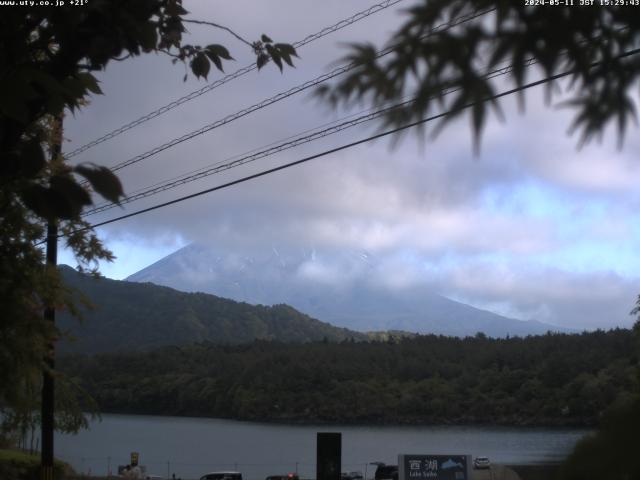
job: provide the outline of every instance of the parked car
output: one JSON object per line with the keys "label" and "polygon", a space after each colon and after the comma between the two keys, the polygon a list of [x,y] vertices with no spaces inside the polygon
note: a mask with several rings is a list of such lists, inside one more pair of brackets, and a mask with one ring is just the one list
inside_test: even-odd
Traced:
{"label": "parked car", "polygon": [[299,476],[294,473],[290,473],[286,475],[275,475],[267,476],[265,480],[299,480]]}
{"label": "parked car", "polygon": [[221,471],[219,472],[211,472],[204,475],[199,480],[242,480],[242,475],[240,472],[228,471]]}
{"label": "parked car", "polygon": [[363,480],[363,476],[362,472],[357,471],[354,471],[350,472],[342,472],[341,475],[341,480]]}
{"label": "parked car", "polygon": [[488,457],[484,457],[480,456],[482,457],[476,457],[474,460],[473,464],[475,469],[488,469],[492,466]]}
{"label": "parked car", "polygon": [[378,463],[378,465],[374,476],[375,480],[398,480],[398,465],[389,465]]}

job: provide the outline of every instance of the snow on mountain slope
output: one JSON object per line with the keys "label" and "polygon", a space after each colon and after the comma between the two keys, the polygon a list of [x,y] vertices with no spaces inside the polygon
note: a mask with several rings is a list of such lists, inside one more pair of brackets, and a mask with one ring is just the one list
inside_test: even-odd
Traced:
{"label": "snow on mountain slope", "polygon": [[339,326],[361,331],[393,330],[461,336],[472,335],[480,331],[490,336],[542,334],[548,331],[566,331],[558,327],[535,321],[522,321],[509,318],[446,298],[431,291],[428,287],[412,286],[395,287],[388,282],[383,260],[365,251],[268,247],[252,252],[223,252],[211,247],[192,244],[179,250],[129,277],[129,281],[154,283],[185,291],[199,291],[248,303],[269,305],[285,303],[315,318]]}

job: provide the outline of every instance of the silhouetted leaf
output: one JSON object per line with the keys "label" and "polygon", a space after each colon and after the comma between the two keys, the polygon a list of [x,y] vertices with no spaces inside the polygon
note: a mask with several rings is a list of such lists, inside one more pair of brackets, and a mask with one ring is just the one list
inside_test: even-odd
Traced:
{"label": "silhouetted leaf", "polygon": [[256,63],[259,70],[260,69],[269,61],[269,57],[268,55],[264,53],[260,53],[257,57]]}
{"label": "silhouetted leaf", "polygon": [[182,7],[179,3],[174,0],[170,0],[166,8],[166,13],[171,16],[180,16],[188,14],[189,12]]}
{"label": "silhouetted leaf", "polygon": [[31,74],[34,84],[42,88],[46,91],[48,96],[58,96],[62,94],[63,90],[61,83],[48,73],[46,71],[34,69]]}
{"label": "silhouetted leaf", "polygon": [[26,206],[35,213],[41,217],[48,219],[52,219],[55,218],[54,207],[52,204],[48,189],[41,185],[31,185],[20,193],[21,198]]}
{"label": "silhouetted leaf", "polygon": [[213,52],[215,55],[223,59],[228,60],[233,60],[233,56],[232,58],[228,50],[224,46],[217,44],[211,44],[206,47],[206,50]]}
{"label": "silhouetted leaf", "polygon": [[70,100],[73,100],[81,98],[84,96],[88,86],[85,85],[85,81],[75,76],[70,76],[63,81],[63,86],[70,98]]}
{"label": "silhouetted leaf", "polygon": [[289,55],[281,53],[281,56],[284,61],[291,67],[294,67],[294,65]]}
{"label": "silhouetted leaf", "polygon": [[40,143],[37,138],[32,138],[21,144],[18,151],[11,152],[5,155],[0,163],[0,173],[4,176],[11,177],[18,176],[24,178],[34,178],[46,166],[46,160]]}
{"label": "silhouetted leaf", "polygon": [[291,55],[297,56],[292,46],[287,44],[275,44],[274,47],[281,57],[289,66],[294,67],[294,65],[291,59]]}
{"label": "silhouetted leaf", "polygon": [[73,219],[78,217],[82,208],[67,196],[63,191],[51,188],[47,188],[41,185],[36,184],[28,187],[21,193],[21,197],[27,207],[40,216],[48,220],[65,219]]}
{"label": "silhouetted leaf", "polygon": [[208,49],[205,52],[207,56],[216,66],[220,71],[224,71],[222,65],[222,63],[220,59],[215,53]]}
{"label": "silhouetted leaf", "polygon": [[156,25],[149,23],[144,23],[141,27],[139,33],[140,44],[145,51],[150,51],[156,48],[158,40],[158,36],[157,29]]}
{"label": "silhouetted leaf", "polygon": [[50,189],[57,196],[66,198],[67,206],[72,217],[78,216],[82,210],[83,207],[92,203],[91,198],[86,189],[81,186],[71,177],[67,175],[56,175],[50,179]]}
{"label": "silhouetted leaf", "polygon": [[269,55],[274,62],[278,67],[281,72],[283,70],[283,66],[280,54],[279,53],[272,45],[267,44],[266,49]]}
{"label": "silhouetted leaf", "polygon": [[210,69],[210,64],[205,54],[199,51],[191,61],[190,65],[193,72],[198,78],[202,76],[206,79]]}
{"label": "silhouetted leaf", "polygon": [[85,88],[95,94],[101,94],[103,93],[99,86],[98,87],[98,82],[96,78],[92,74],[84,72],[78,73],[78,77],[82,82],[84,84]]}
{"label": "silhouetted leaf", "polygon": [[120,181],[117,176],[106,167],[86,164],[82,164],[75,167],[74,171],[81,175],[88,180],[94,190],[106,199],[114,203],[119,203],[120,198],[125,196]]}
{"label": "silhouetted leaf", "polygon": [[[382,57],[367,44],[350,45],[350,51],[343,60],[356,66],[338,80],[330,90],[320,94],[334,104],[343,103],[348,106],[355,100],[370,99],[374,107],[409,96],[418,98],[412,106],[386,114],[384,125],[400,126],[404,122],[421,119],[434,103],[443,103],[442,98],[432,97],[435,88],[460,88],[466,101],[478,100],[473,90],[478,85],[465,83],[468,77],[477,77],[509,61],[512,69],[504,78],[514,86],[525,85],[532,61],[548,77],[564,71],[574,71],[567,78],[573,90],[568,99],[579,99],[586,90],[593,99],[593,104],[579,102],[571,106],[579,113],[571,129],[578,128],[587,138],[602,133],[608,123],[615,122],[620,133],[626,131],[626,122],[634,116],[633,110],[616,92],[632,92],[640,75],[640,63],[637,59],[637,27],[624,12],[566,9],[551,17],[539,9],[527,9],[516,3],[491,1],[472,4],[463,0],[427,0],[408,9],[408,18],[387,44],[387,53]],[[487,117],[478,106],[472,113],[472,132],[478,136]],[[461,19],[468,14],[480,12],[485,9],[494,11],[489,22],[478,19],[467,21]],[[557,94],[549,82],[548,99]],[[281,59],[287,63],[287,56],[279,48]],[[457,26],[452,28],[444,22],[450,21]]]}
{"label": "silhouetted leaf", "polygon": [[272,39],[265,34],[262,34],[261,38],[262,42],[267,43],[272,43],[273,41]]}
{"label": "silhouetted leaf", "polygon": [[274,45],[281,53],[285,53],[290,56],[293,56],[298,57],[297,53],[295,49],[292,45],[285,43],[279,43]]}

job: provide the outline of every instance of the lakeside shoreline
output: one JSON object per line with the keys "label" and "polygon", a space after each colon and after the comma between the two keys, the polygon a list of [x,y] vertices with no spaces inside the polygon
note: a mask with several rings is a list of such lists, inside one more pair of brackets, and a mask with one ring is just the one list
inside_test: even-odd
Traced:
{"label": "lakeside shoreline", "polygon": [[[364,421],[344,419],[328,420],[313,418],[285,417],[274,417],[244,418],[201,415],[190,413],[156,413],[140,412],[133,410],[117,410],[101,411],[97,415],[132,415],[146,417],[171,418],[169,417],[217,420],[224,420],[248,423],[271,425],[296,426],[314,426],[329,427],[342,425],[352,427],[406,427],[410,426],[425,427],[459,427],[482,428],[547,429],[555,430],[572,429],[591,431],[597,427],[597,422],[589,423],[548,421],[550,422],[534,422],[484,421],[478,422],[449,420],[435,421],[416,418],[407,418],[391,420],[384,419]],[[93,414],[85,412],[88,416]]]}
{"label": "lakeside shoreline", "polygon": [[[483,470],[472,469],[470,480],[493,480],[497,474],[500,478],[506,478],[510,480],[538,480],[554,478],[562,466],[562,462],[547,462],[534,464],[509,464],[493,463],[489,469]],[[29,470],[34,474],[39,469],[40,457],[37,452],[29,452],[18,449],[0,449],[0,472],[11,475],[29,475]],[[114,480],[122,477],[113,474],[103,475],[93,475],[89,472],[78,472],[68,463],[60,459],[55,459],[61,480]],[[373,480],[373,478],[369,479],[366,476],[364,480]]]}
{"label": "lakeside shoreline", "polygon": [[109,465],[127,464],[130,452],[139,452],[142,463],[148,466],[151,473],[166,472],[169,464],[176,475],[185,478],[195,478],[207,471],[237,469],[245,474],[248,480],[262,480],[268,475],[298,471],[303,478],[313,478],[317,433],[325,431],[341,432],[342,436],[343,454],[343,466],[347,471],[358,470],[371,472],[370,462],[377,461],[394,464],[399,453],[421,453],[446,454],[457,452],[474,456],[487,456],[494,464],[537,465],[562,461],[589,430],[497,427],[487,428],[463,426],[399,426],[301,425],[243,422],[233,420],[139,415],[105,414],[100,422],[91,422],[91,428],[76,435],[60,435],[56,437],[58,455],[80,472],[106,475]]}
{"label": "lakeside shoreline", "polygon": [[[525,464],[496,464],[489,470],[478,470],[472,469],[470,480],[482,480],[498,478],[513,480],[551,480],[557,477],[562,467],[562,462],[554,462],[556,463],[538,464],[533,465]],[[122,478],[116,475],[106,476],[97,476],[78,474],[74,474],[65,476],[65,480],[115,480]],[[181,479],[184,480],[198,480],[196,479]],[[374,480],[371,478],[364,480]]]}

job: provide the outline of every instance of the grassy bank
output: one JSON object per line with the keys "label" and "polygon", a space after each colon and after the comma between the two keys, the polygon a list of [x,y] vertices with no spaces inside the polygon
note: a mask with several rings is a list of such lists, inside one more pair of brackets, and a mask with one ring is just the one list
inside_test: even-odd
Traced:
{"label": "grassy bank", "polygon": [[519,475],[522,480],[554,480],[559,478],[559,473],[561,468],[561,464],[550,464],[546,465],[509,465],[509,467]]}
{"label": "grassy bank", "polygon": [[[40,459],[40,455],[31,455],[22,451],[10,449],[0,449],[0,479],[5,480],[41,480]],[[67,478],[66,476],[74,473],[70,466],[56,459],[54,466],[54,480],[61,480]]]}

